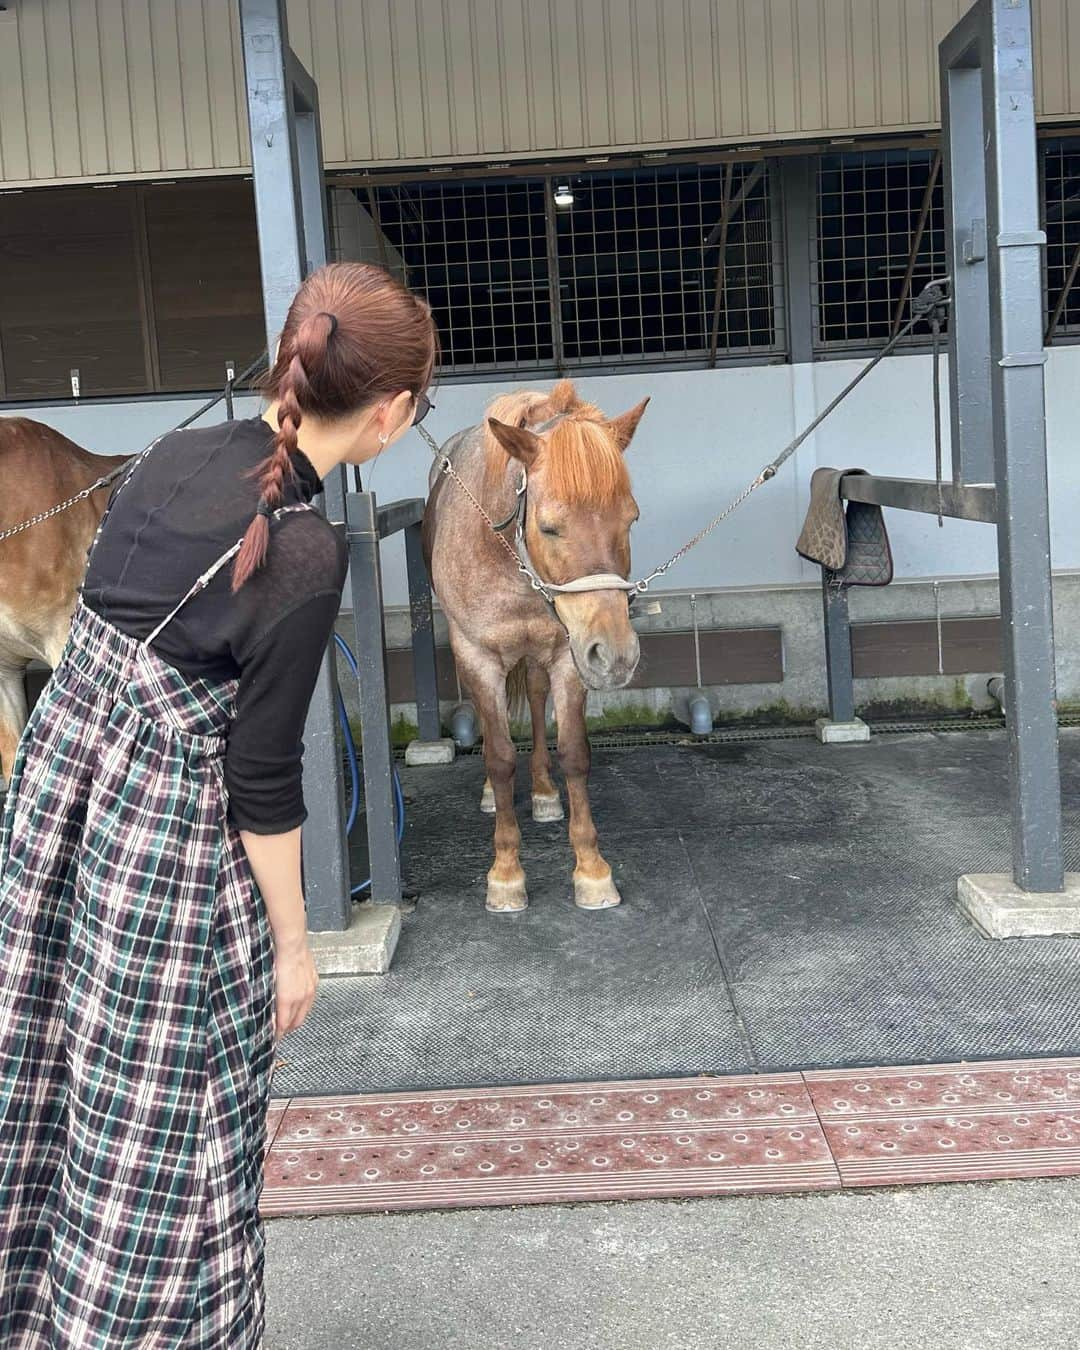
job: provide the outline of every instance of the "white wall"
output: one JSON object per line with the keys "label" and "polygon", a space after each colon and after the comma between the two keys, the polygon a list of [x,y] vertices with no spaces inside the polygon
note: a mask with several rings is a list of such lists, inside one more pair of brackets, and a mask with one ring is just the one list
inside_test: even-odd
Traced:
{"label": "white wall", "polygon": [[[583,394],[614,414],[650,394],[652,401],[629,453],[642,518],[634,535],[635,570],[643,573],[668,556],[738,492],[857,371],[859,361],[838,361],[796,366],[770,366],[593,377],[579,381]],[[934,477],[929,355],[887,358],[799,451],[792,461],[669,575],[670,590],[779,585],[816,580],[816,570],[798,558],[793,548],[806,506],[809,479],[815,466],[859,467],[890,476]],[[1057,569],[1080,569],[1080,533],[1075,526],[1080,490],[1080,440],[1077,429],[1080,346],[1051,349],[1046,368],[1047,408],[1053,556]],[[995,533],[992,526],[950,520],[940,530],[933,517],[890,511],[889,524],[898,577],[973,576],[996,571]],[[27,413],[100,453],[132,452],[186,415],[196,401],[151,401],[26,409]],[[425,493],[430,454],[420,437],[412,434],[366,471],[365,484],[384,502]],[[437,389],[428,426],[438,439],[478,421],[491,397],[512,385],[507,379],[494,384],[456,384]],[[385,545],[386,603],[407,604],[400,540]],[[238,401],[245,415],[257,407],[252,400]],[[947,377],[942,378],[947,417]]]}

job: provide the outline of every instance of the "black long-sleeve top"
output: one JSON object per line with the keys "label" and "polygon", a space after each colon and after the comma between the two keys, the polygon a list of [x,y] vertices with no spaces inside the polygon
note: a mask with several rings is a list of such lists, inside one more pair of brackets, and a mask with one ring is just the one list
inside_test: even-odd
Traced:
{"label": "black long-sleeve top", "polygon": [[[346,548],[340,533],[315,511],[292,512],[273,521],[267,562],[235,596],[231,592],[231,565],[225,566],[204,590],[189,600],[153,643],[155,652],[186,675],[217,680],[239,679],[235,715],[229,734],[224,767],[231,820],[239,828],[262,834],[286,832],[306,819],[301,783],[302,731],[321,659],[332,633],[346,573]],[[260,490],[250,471],[272,450],[273,432],[260,417],[166,435],[118,489],[88,568],[82,594],[86,605],[126,634],[143,641],[206,569],[243,535],[254,514]],[[295,481],[286,487],[285,504],[309,501],[322,487],[312,463],[300,452],[294,456]]]}

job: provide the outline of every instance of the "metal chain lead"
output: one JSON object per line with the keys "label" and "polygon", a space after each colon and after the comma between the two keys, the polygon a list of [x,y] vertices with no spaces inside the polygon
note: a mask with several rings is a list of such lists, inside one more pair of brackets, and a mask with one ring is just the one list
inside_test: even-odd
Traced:
{"label": "metal chain lead", "polygon": [[98,480],[70,498],[12,527],[0,532],[0,543],[22,532],[59,514],[92,495],[96,491],[110,483],[127,466],[126,462],[119,470]]}
{"label": "metal chain lead", "polygon": [[[146,453],[146,448],[68,499],[18,524],[0,532],[0,543],[57,515],[89,497],[95,492],[109,485],[124,473],[134,460]],[[184,429],[210,409],[231,394],[233,387],[248,378],[262,363],[266,355],[265,351],[238,376],[229,381],[221,392],[183,420],[174,430]]]}
{"label": "metal chain lead", "polygon": [[440,473],[454,480],[490,528],[500,544],[512,560],[516,568],[529,582],[532,589],[542,594],[549,602],[553,603],[552,597],[538,580],[527,569],[515,549],[509,544],[501,530],[484,507],[454,468],[450,458],[444,454],[438,444],[424,426],[418,425],[416,429],[432,451],[439,463]]}
{"label": "metal chain lead", "polygon": [[[747,500],[758,488],[771,479],[799,447],[851,392],[914,327],[921,320],[936,312],[940,314],[950,302],[942,289],[952,278],[944,277],[928,282],[914,302],[912,316],[837,395],[758,475],[736,498],[666,561],[636,583],[635,592],[644,594],[654,580],[664,575]],[[551,596],[542,583],[528,571],[514,549],[510,546],[489,514],[457,473],[451,462],[424,426],[418,425],[417,429],[439,461],[441,473],[454,479],[492,530],[523,576],[550,602]],[[940,421],[935,417],[938,443],[937,451],[940,465]],[[939,327],[934,327],[935,369]],[[941,470],[939,466],[939,507]]]}
{"label": "metal chain lead", "polygon": [[[800,446],[847,396],[912,329],[924,315],[919,308],[911,318],[857,374],[849,383],[761,472],[727,507],[667,561],[638,582],[638,591],[645,593],[652,581],[663,575],[703,540],[744,502],[758,488],[771,479]],[[925,295],[931,286],[937,288],[935,303],[947,304],[949,300],[941,295],[940,289],[950,278],[942,278],[927,284],[921,295]]]}

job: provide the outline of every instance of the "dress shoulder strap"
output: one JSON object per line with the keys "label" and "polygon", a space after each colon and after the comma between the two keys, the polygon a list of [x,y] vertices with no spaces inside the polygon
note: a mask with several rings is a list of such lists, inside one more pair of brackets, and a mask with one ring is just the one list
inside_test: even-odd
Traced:
{"label": "dress shoulder strap", "polygon": [[[230,560],[234,558],[241,548],[243,541],[242,536],[202,574],[196,580],[180,600],[143,641],[142,647],[149,648],[187,603],[204,589]],[[310,511],[316,509],[309,503],[300,503],[279,508],[273,512],[272,519],[276,520],[286,514],[303,511]]]}
{"label": "dress shoulder strap", "polygon": [[164,433],[149,444],[146,448],[133,458],[126,467],[118,484],[112,493],[108,503],[100,519],[86,556],[88,563],[97,544],[118,495],[127,484],[136,470],[142,462],[168,433]]}

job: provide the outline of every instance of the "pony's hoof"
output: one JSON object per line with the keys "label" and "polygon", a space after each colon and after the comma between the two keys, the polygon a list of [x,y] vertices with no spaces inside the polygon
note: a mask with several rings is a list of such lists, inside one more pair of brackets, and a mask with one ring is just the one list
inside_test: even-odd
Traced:
{"label": "pony's hoof", "polygon": [[615,907],[621,903],[621,897],[609,870],[606,876],[596,878],[574,875],[574,894],[575,904],[581,909],[598,910]]}
{"label": "pony's hoof", "polygon": [[523,912],[528,907],[528,900],[524,878],[514,881],[502,881],[489,878],[487,885],[486,908],[489,913],[498,914]]}
{"label": "pony's hoof", "polygon": [[480,805],[481,812],[485,814],[496,814],[496,806],[495,797],[493,789],[489,784],[485,784],[482,794]]}
{"label": "pony's hoof", "polygon": [[564,820],[564,812],[559,794],[557,792],[549,795],[533,793],[532,798],[532,818],[535,822],[548,823]]}

